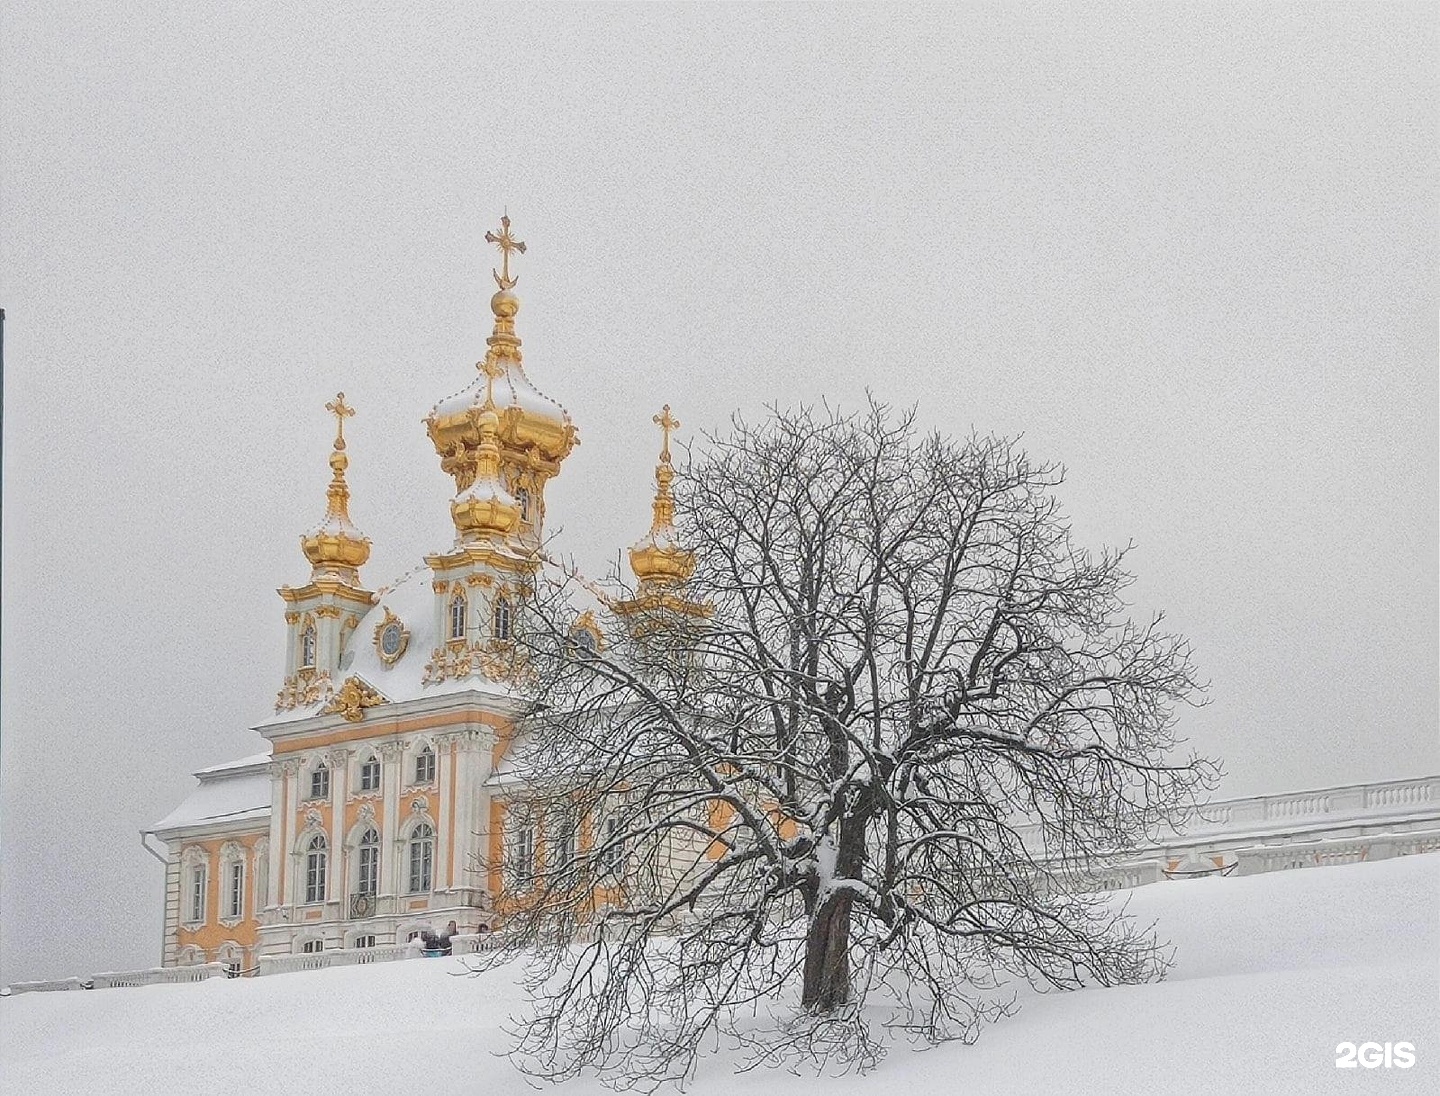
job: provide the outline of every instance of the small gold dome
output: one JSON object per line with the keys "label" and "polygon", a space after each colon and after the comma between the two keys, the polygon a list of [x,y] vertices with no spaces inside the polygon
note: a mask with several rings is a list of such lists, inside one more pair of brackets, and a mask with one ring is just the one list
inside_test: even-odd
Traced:
{"label": "small gold dome", "polygon": [[302,550],[312,566],[312,577],[333,576],[358,586],[358,568],[367,561],[371,550],[371,542],[350,521],[348,510],[349,492],[345,477],[348,462],[343,435],[343,420],[355,413],[345,402],[343,393],[338,393],[335,401],[325,405],[337,418],[337,433],[328,462],[332,470],[332,479],[327,489],[327,507],[324,519],[315,529],[301,537]]}

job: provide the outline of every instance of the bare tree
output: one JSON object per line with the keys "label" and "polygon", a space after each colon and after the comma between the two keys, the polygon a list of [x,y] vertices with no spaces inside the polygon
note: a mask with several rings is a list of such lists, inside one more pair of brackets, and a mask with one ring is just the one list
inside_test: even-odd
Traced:
{"label": "bare tree", "polygon": [[694,572],[637,591],[606,622],[599,647],[579,636],[569,579],[539,586],[525,612],[523,636],[535,702],[510,753],[518,799],[508,833],[534,828],[507,862],[506,920],[491,962],[527,952],[533,1012],[518,1029],[518,1061],[534,1075],[558,1079],[589,1068],[630,1088],[686,1079],[707,1037],[740,1039],[754,1063],[808,1056],[863,1068],[882,1051],[882,1026],[932,1041],[973,1037],[980,1023],[1010,1007],[993,989],[1004,978],[1063,988],[1158,977],[1165,963],[1156,942],[1093,889],[1096,870],[1191,807],[1217,774],[1210,761],[1174,757],[1173,710],[1199,696],[1185,641],[1125,618],[1123,550],[1091,554],[1075,546],[1054,494],[1061,470],[1029,462],[1010,440],[918,436],[912,417],[872,403],[861,415],[793,413],[735,425],[676,475],[676,496]]}

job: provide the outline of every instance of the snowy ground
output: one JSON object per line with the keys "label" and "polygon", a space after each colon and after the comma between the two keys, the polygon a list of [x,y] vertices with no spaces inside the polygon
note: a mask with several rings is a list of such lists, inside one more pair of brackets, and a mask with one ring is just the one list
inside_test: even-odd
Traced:
{"label": "snowy ground", "polygon": [[[1178,949],[1178,964],[1164,984],[1044,996],[986,1031],[973,1047],[947,1046],[921,1053],[898,1047],[868,1076],[836,1079],[757,1073],[735,1077],[724,1060],[707,1060],[691,1092],[842,1096],[853,1093],[1107,1094],[1440,1092],[1440,854],[1362,865],[1156,885],[1134,891],[1132,910],[1157,922]],[[458,960],[417,960],[238,981],[20,996],[0,1000],[0,1090],[7,1094],[165,1095],[186,1093],[303,1094],[404,1092],[496,1094],[527,1091],[523,1080],[498,1053],[507,1043],[499,1025],[521,1000],[508,976],[454,977]],[[1336,1069],[1338,1042],[1414,1043],[1413,1068]],[[562,1096],[599,1091],[588,1080],[561,1087]]]}

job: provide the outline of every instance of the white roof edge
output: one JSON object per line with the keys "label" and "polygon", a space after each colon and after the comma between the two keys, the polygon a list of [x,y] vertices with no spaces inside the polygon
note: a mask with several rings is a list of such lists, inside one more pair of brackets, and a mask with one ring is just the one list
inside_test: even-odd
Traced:
{"label": "white roof edge", "polygon": [[249,808],[225,814],[165,826],[164,819],[153,828],[140,830],[142,834],[148,834],[163,838],[190,836],[199,836],[211,831],[224,831],[246,822],[268,820],[271,814],[272,807],[268,806]]}
{"label": "white roof edge", "polygon": [[266,752],[253,754],[246,757],[193,771],[192,775],[203,781],[229,775],[238,775],[268,767],[272,757],[268,749]]}

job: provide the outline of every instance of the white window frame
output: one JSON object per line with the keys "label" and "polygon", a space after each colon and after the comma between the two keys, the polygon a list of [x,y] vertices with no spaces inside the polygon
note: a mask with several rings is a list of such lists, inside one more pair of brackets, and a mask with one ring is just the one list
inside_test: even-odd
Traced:
{"label": "white window frame", "polygon": [[448,635],[451,642],[464,640],[467,634],[468,622],[468,604],[463,592],[457,591],[451,598],[448,605],[449,620]]}
{"label": "white window frame", "polygon": [[529,890],[534,886],[536,871],[536,845],[537,829],[535,819],[525,809],[515,809],[506,813],[509,826],[508,859],[509,876],[517,891]]}
{"label": "white window frame", "polygon": [[318,643],[318,633],[313,623],[307,622],[302,629],[300,641],[300,662],[301,668],[314,669],[317,663]]}
{"label": "white window frame", "polygon": [[[361,793],[376,792],[381,790],[383,778],[383,769],[380,759],[372,754],[365,757],[360,764],[357,782],[358,789]],[[367,777],[373,774],[373,783],[367,783]]]}
{"label": "white window frame", "polygon": [[206,920],[208,889],[208,862],[198,861],[190,864],[186,881],[186,925],[203,925]]}
{"label": "white window frame", "polygon": [[[309,773],[306,801],[322,801],[330,798],[331,788],[331,774],[328,765],[323,761],[319,761]],[[320,786],[317,790],[317,782]]]}
{"label": "white window frame", "polygon": [[407,894],[427,894],[433,890],[436,840],[434,827],[423,821],[414,826],[406,842]]}
{"label": "white window frame", "polygon": [[[603,851],[599,856],[600,874],[614,877],[618,879],[623,876],[627,857],[623,845],[616,845]],[[616,813],[612,812],[606,814],[601,821],[598,834],[597,849],[607,845],[621,828],[620,819]]]}
{"label": "white window frame", "polygon": [[[379,892],[380,858],[380,837],[378,831],[372,826],[362,833],[356,847],[356,894],[375,896]],[[374,841],[367,842],[366,837],[374,835]]]}
{"label": "white window frame", "polygon": [[319,954],[325,952],[325,939],[317,937],[304,940],[300,944],[300,953],[305,954]]}
{"label": "white window frame", "polygon": [[302,879],[306,905],[325,903],[328,890],[329,849],[328,843],[323,834],[313,834],[306,843],[302,863]]}
{"label": "white window frame", "polygon": [[501,641],[510,641],[513,637],[514,611],[509,598],[502,595],[496,598],[492,613],[492,633],[494,638]]}
{"label": "white window frame", "polygon": [[245,858],[241,855],[225,862],[225,873],[224,884],[226,889],[224,906],[225,918],[234,921],[244,920],[245,910],[246,870]]}
{"label": "white window frame", "polygon": [[[435,783],[438,766],[436,753],[433,747],[427,743],[416,752],[413,759],[412,773],[414,785],[427,785]],[[422,775],[422,762],[425,770]]]}

